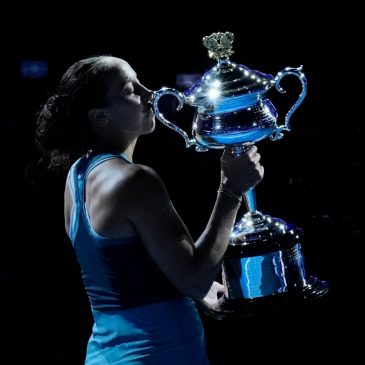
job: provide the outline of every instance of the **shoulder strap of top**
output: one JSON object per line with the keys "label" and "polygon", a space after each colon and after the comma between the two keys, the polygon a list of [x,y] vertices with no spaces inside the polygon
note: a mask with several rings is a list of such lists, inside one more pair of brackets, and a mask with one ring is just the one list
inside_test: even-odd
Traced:
{"label": "shoulder strap of top", "polygon": [[129,162],[124,156],[116,154],[110,154],[104,153],[106,154],[100,154],[92,156],[84,156],[77,161],[74,171],[74,179],[75,183],[76,191],[78,190],[76,198],[81,202],[85,202],[85,193],[86,191],[85,186],[86,180],[88,176],[95,167],[104,162],[110,159],[117,158],[121,158],[128,162]]}
{"label": "shoulder strap of top", "polygon": [[69,230],[72,241],[76,236],[81,218],[85,225],[93,236],[98,239],[102,239],[105,238],[97,234],[92,227],[87,213],[85,204],[86,200],[86,182],[88,176],[94,168],[103,162],[115,158],[120,158],[130,163],[123,155],[113,154],[100,154],[92,156],[84,156],[77,160],[70,170],[70,183],[72,187],[71,189],[74,201],[73,213],[72,226]]}

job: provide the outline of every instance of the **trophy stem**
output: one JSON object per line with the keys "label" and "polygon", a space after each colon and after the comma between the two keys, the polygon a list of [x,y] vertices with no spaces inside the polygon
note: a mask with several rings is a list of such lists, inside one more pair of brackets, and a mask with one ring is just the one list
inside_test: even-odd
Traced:
{"label": "trophy stem", "polygon": [[250,189],[244,194],[244,198],[246,205],[247,208],[249,212],[253,212],[257,211],[255,189]]}

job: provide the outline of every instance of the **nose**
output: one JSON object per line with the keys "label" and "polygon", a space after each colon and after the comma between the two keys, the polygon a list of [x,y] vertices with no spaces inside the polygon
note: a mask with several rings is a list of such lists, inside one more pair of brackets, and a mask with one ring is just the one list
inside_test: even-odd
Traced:
{"label": "nose", "polygon": [[143,85],[140,85],[141,89],[141,94],[143,102],[146,103],[150,101],[152,101],[153,95],[153,91],[149,89]]}

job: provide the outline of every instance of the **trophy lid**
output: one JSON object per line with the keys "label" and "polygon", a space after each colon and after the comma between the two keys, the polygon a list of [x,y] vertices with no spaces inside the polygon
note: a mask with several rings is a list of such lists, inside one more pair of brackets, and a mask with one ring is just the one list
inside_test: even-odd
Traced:
{"label": "trophy lid", "polygon": [[[272,87],[275,82],[272,75],[253,70],[244,65],[234,63],[229,60],[229,56],[235,52],[231,49],[234,37],[233,33],[227,32],[223,33],[214,33],[209,36],[203,37],[203,43],[209,52],[209,57],[217,59],[217,63],[214,67],[205,73],[202,78],[192,85],[188,90],[184,92],[187,104],[198,107],[204,111],[211,110],[214,104],[223,102],[225,106],[224,110],[216,110],[216,112],[223,112],[232,111],[232,105],[240,109],[256,103],[262,93],[264,93]],[[229,103],[231,109],[227,110],[226,108]],[[239,101],[239,108],[237,103]]]}

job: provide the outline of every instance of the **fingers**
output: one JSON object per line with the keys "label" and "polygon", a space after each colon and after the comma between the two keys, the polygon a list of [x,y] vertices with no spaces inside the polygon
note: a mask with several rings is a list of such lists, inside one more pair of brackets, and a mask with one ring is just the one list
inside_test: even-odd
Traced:
{"label": "fingers", "polygon": [[217,293],[219,294],[223,294],[225,292],[225,288],[224,285],[220,284],[219,283],[219,287],[217,289]]}
{"label": "fingers", "polygon": [[261,155],[259,153],[255,153],[252,157],[251,155],[251,161],[255,164],[257,165],[257,163],[258,165],[261,158]]}
{"label": "fingers", "polygon": [[224,285],[223,285],[220,283],[216,281],[214,281],[212,287],[214,287],[214,288],[217,292],[218,293],[223,293],[224,291]]}
{"label": "fingers", "polygon": [[247,150],[247,154],[251,160],[255,165],[258,165],[261,158],[260,152],[259,154],[257,151],[258,150],[257,147],[254,145],[253,145]]}
{"label": "fingers", "polygon": [[251,147],[246,151],[249,156],[252,157],[257,153],[257,146],[255,145],[251,145],[253,146],[249,146]]}
{"label": "fingers", "polygon": [[[252,145],[243,153],[238,154],[241,155],[246,154],[251,158],[257,154],[257,151],[258,149],[256,145]],[[231,158],[236,156],[231,147],[227,146],[224,150],[223,154],[222,155],[223,158]]]}
{"label": "fingers", "polygon": [[233,147],[225,149],[221,159],[221,184],[229,186],[231,190],[239,193],[244,192],[258,184],[263,179],[264,169],[260,163],[261,157],[256,146],[254,144],[248,148],[246,152],[235,156],[231,152]]}
{"label": "fingers", "polygon": [[258,168],[257,166],[258,170],[260,179],[258,180],[261,181],[263,179],[264,175],[264,167],[260,165]]}
{"label": "fingers", "polygon": [[231,159],[233,157],[231,152],[230,148],[225,148],[222,155],[221,160],[223,161],[227,161]]}

